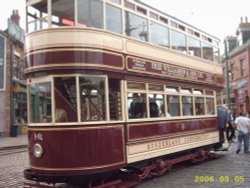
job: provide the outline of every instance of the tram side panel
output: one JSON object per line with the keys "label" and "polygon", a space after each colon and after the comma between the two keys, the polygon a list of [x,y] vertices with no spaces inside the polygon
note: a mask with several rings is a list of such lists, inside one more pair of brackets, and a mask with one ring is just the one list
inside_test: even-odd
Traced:
{"label": "tram side panel", "polygon": [[219,134],[217,126],[217,118],[210,118],[208,119],[195,119],[186,120],[172,121],[145,123],[132,123],[128,125],[127,133],[128,137],[128,142],[126,147],[127,151],[127,162],[130,163],[141,161],[152,158],[159,157],[165,155],[172,154],[189,150],[193,150],[196,148],[204,147],[213,148],[213,146],[219,143]]}
{"label": "tram side panel", "polygon": [[45,127],[41,128],[29,128],[28,134],[30,147],[30,151],[35,151],[37,146],[41,147],[41,156],[37,157],[33,154],[30,154],[30,161],[31,169],[36,172],[54,174],[80,174],[97,173],[121,168],[125,163],[124,132],[123,125],[114,125],[116,126],[90,127],[75,127],[51,128]]}

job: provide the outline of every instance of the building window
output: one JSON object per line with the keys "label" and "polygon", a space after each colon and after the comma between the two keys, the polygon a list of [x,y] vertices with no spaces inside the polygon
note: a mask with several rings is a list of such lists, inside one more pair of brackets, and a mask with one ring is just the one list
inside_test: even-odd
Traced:
{"label": "building window", "polygon": [[230,68],[231,72],[231,79],[232,81],[236,79],[237,70],[236,69],[234,64],[231,64]]}
{"label": "building window", "polygon": [[122,34],[122,13],[121,9],[115,7],[111,5],[107,4],[106,7],[106,29],[113,32],[117,33]]}
{"label": "building window", "polygon": [[1,36],[0,37],[0,89],[4,89],[5,87],[5,52],[6,54],[5,49],[6,51],[5,46],[5,38]]}
{"label": "building window", "polygon": [[246,76],[247,70],[246,71],[246,66],[245,59],[241,59],[240,62],[240,71],[241,77],[242,77]]}
{"label": "building window", "polygon": [[12,74],[13,78],[18,79],[21,77],[20,68],[20,58],[18,56],[14,56],[13,66],[12,67],[13,73]]}

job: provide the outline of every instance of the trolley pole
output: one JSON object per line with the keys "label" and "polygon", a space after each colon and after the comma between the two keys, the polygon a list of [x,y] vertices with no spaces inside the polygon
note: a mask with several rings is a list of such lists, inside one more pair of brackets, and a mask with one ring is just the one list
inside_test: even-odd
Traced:
{"label": "trolley pole", "polygon": [[227,43],[225,39],[224,43],[225,47],[225,55],[226,71],[226,91],[227,99],[228,109],[232,109],[231,108],[230,92],[229,73],[228,57]]}

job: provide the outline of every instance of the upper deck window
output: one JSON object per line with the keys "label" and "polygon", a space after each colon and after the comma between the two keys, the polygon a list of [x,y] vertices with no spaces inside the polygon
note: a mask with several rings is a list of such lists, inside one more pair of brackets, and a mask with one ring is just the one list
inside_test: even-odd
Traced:
{"label": "upper deck window", "polygon": [[189,54],[197,57],[201,57],[201,42],[199,40],[192,37],[188,37],[188,48]]}
{"label": "upper deck window", "polygon": [[78,26],[83,26],[99,28],[103,28],[103,2],[100,0],[78,0]]}
{"label": "upper deck window", "polygon": [[150,12],[150,18],[157,20],[158,20],[158,15],[156,13],[152,12]]}
{"label": "upper deck window", "polygon": [[150,26],[151,30],[151,42],[158,45],[166,47],[169,47],[169,30],[168,28],[156,23],[152,22],[151,22]]}
{"label": "upper deck window", "polygon": [[31,32],[47,28],[48,26],[48,13],[47,15],[48,9],[47,4],[47,0],[41,0],[43,1],[38,1],[40,2],[27,7],[27,32]]}
{"label": "upper deck window", "polygon": [[202,45],[203,57],[204,59],[213,61],[213,54],[214,56],[213,51],[213,47],[212,46],[208,44],[203,42]]}
{"label": "upper deck window", "polygon": [[121,0],[111,0],[109,1],[113,2],[117,4],[121,4]]}
{"label": "upper deck window", "polygon": [[142,8],[138,6],[137,7],[137,12],[141,13],[145,15],[147,15],[147,10]]}
{"label": "upper deck window", "polygon": [[173,49],[180,51],[186,51],[186,38],[185,34],[178,32],[174,30],[170,30],[173,32],[171,34],[172,48]]}
{"label": "upper deck window", "polygon": [[111,5],[107,4],[106,7],[106,26],[107,30],[118,33],[122,34],[122,13],[121,9],[115,7]]}
{"label": "upper deck window", "polygon": [[70,0],[66,0],[60,1],[56,0],[52,0],[52,16],[53,14],[52,21],[52,25],[53,27],[62,26],[73,26],[75,25],[74,12],[74,1]]}
{"label": "upper deck window", "polygon": [[160,21],[166,24],[168,24],[168,19],[165,18],[160,16]]}
{"label": "upper deck window", "polygon": [[143,41],[148,41],[148,23],[147,19],[136,15],[132,13],[126,11],[126,15],[125,13],[126,19],[126,27],[125,32],[127,36],[130,36],[134,38],[139,39]]}
{"label": "upper deck window", "polygon": [[132,3],[125,0],[124,3],[125,3],[125,7],[126,7],[132,10],[135,10],[135,5]]}

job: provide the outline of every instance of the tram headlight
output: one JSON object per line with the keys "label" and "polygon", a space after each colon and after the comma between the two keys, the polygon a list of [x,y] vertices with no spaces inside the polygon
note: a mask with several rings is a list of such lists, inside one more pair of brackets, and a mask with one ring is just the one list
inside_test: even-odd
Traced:
{"label": "tram headlight", "polygon": [[44,151],[43,150],[42,146],[38,143],[36,143],[33,147],[33,153],[36,158],[40,158],[42,155]]}

